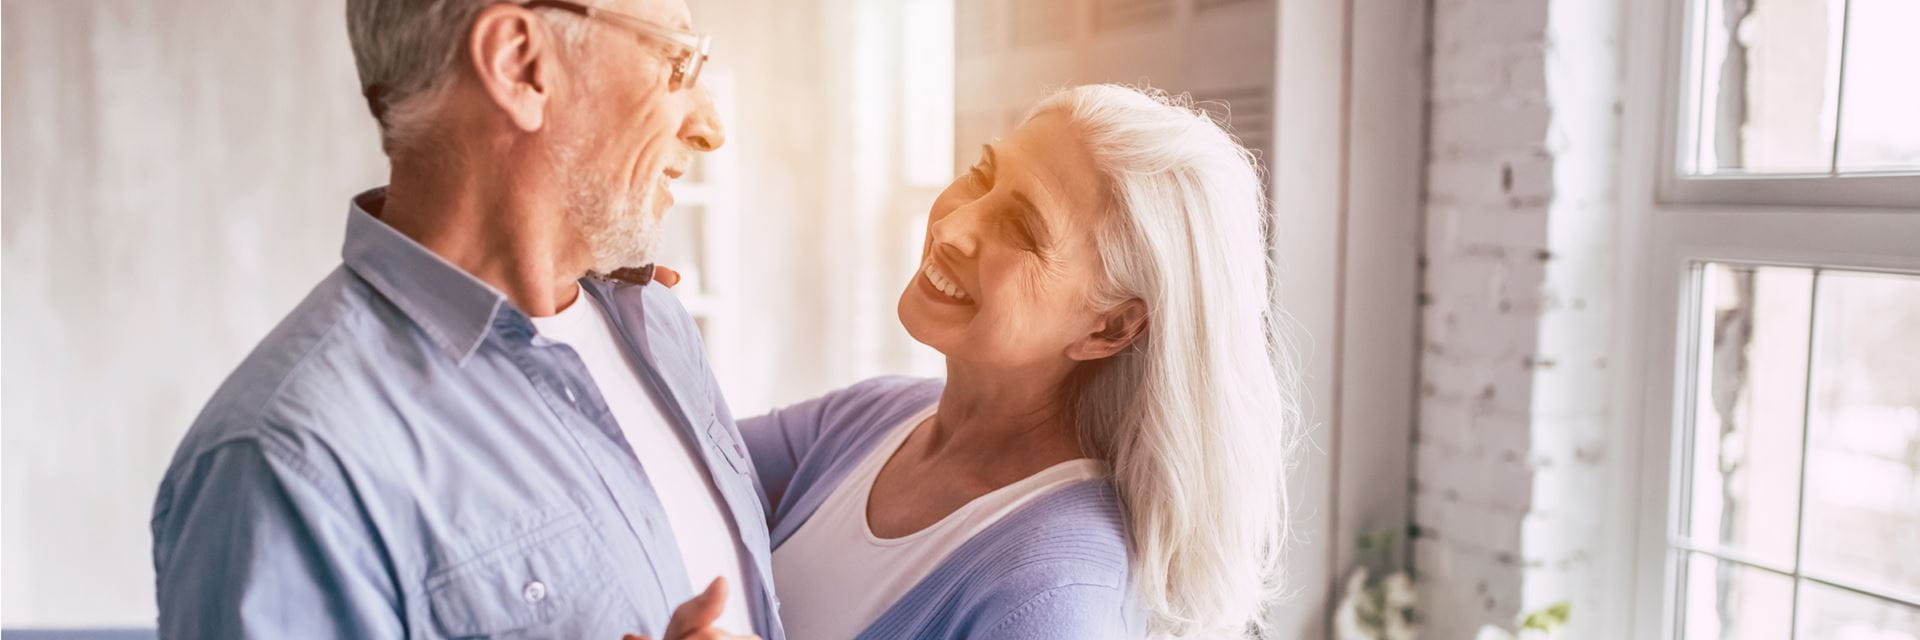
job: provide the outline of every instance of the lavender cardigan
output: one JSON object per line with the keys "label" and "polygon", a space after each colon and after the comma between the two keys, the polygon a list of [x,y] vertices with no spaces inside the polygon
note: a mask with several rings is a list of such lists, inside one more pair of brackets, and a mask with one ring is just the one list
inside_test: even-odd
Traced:
{"label": "lavender cardigan", "polygon": [[[1039,496],[964,543],[858,636],[862,639],[935,638],[1034,639],[1143,637],[1144,617],[1128,595],[1127,545],[1122,512],[1112,487],[1102,480],[1076,482]],[[802,525],[887,430],[937,401],[943,384],[935,380],[890,377],[873,379],[738,424],[768,498],[772,546],[777,549]]]}

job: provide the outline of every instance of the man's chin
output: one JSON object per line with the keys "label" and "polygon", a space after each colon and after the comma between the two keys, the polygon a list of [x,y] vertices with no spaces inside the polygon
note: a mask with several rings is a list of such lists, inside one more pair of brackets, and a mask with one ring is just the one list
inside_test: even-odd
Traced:
{"label": "man's chin", "polygon": [[622,269],[643,267],[653,264],[657,255],[652,241],[646,247],[620,251],[607,252],[597,259],[594,272],[600,274],[609,274]]}

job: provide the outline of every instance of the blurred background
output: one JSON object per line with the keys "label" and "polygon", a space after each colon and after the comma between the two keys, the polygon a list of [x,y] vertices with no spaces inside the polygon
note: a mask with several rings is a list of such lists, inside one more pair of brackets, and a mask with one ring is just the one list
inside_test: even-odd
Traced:
{"label": "blurred background", "polygon": [[[662,260],[688,276],[675,292],[696,316],[735,415],[751,415],[881,373],[941,374],[942,361],[898,329],[893,303],[914,269],[928,204],[972,156],[1051,89],[1082,82],[1131,82],[1191,95],[1263,159],[1274,205],[1277,300],[1292,321],[1311,416],[1305,448],[1259,472],[1288,472],[1296,517],[1287,597],[1271,606],[1271,638],[1386,638],[1404,620],[1428,638],[1471,638],[1531,621],[1567,638],[1920,640],[1920,187],[1920,0],[686,0],[716,48],[706,76],[730,135],[677,189]],[[341,0],[3,0],[0,76],[4,81],[0,352],[0,625],[8,636],[141,634],[155,619],[148,521],[155,487],[179,437],[225,374],[337,262],[348,196],[384,182],[386,170],[347,49]]]}

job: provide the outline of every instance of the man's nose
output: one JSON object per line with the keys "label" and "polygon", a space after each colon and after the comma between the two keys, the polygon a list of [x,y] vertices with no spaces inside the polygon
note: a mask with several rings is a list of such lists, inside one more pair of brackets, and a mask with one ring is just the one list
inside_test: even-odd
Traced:
{"label": "man's nose", "polygon": [[691,148],[698,151],[709,152],[716,150],[725,143],[725,135],[723,126],[711,100],[711,96],[704,88],[694,87],[691,98],[694,103],[680,133],[681,139]]}

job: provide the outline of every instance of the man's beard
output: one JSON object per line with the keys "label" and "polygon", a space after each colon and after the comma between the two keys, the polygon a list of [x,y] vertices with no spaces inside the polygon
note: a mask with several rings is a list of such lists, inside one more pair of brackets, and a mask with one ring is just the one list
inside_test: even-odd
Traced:
{"label": "man's beard", "polygon": [[643,266],[652,262],[659,237],[659,213],[649,210],[656,199],[657,182],[646,182],[633,197],[619,198],[606,175],[583,165],[576,147],[568,143],[554,151],[553,168],[564,183],[566,192],[565,213],[568,222],[586,243],[592,255],[594,273],[606,274],[622,268]]}

